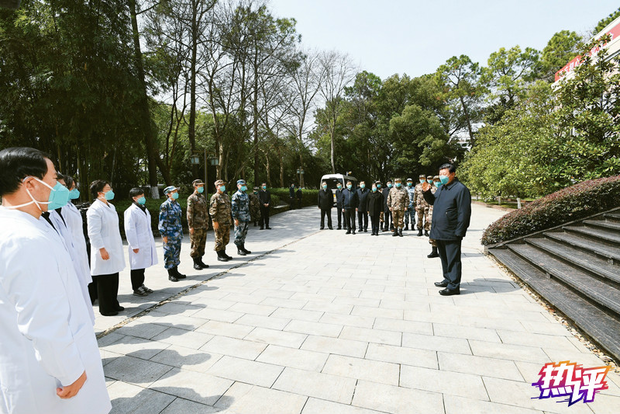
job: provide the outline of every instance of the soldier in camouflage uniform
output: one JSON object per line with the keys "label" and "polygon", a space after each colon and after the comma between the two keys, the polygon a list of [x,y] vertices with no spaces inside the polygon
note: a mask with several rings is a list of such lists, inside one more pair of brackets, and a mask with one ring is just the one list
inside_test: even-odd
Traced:
{"label": "soldier in camouflage uniform", "polygon": [[169,280],[175,282],[186,277],[177,270],[180,263],[180,258],[181,244],[183,236],[182,229],[182,210],[177,200],[179,195],[178,190],[175,186],[169,186],[164,189],[164,193],[168,198],[161,204],[160,208],[158,228],[163,238],[164,260],[164,267],[168,270]]}
{"label": "soldier in camouflage uniform", "polygon": [[193,181],[194,192],[187,198],[187,217],[189,230],[190,234],[191,248],[190,256],[192,257],[194,263],[193,267],[197,270],[201,270],[210,267],[201,260],[205,252],[205,248],[208,226],[208,209],[206,197],[204,195],[204,181],[197,179]]}
{"label": "soldier in camouflage uniform", "polygon": [[407,209],[405,213],[405,218],[404,220],[405,226],[404,230],[409,230],[409,223],[411,220],[411,230],[415,230],[415,210],[414,205],[415,191],[415,187],[413,186],[413,182],[412,178],[407,178],[406,187],[405,189],[407,190],[409,198],[409,203]]}
{"label": "soldier in camouflage uniform", "polygon": [[[434,195],[442,184],[440,180],[438,174],[432,178],[431,191]],[[429,238],[429,242],[432,247],[432,252],[426,257],[431,258],[439,257],[437,246],[435,240]],[[428,220],[432,223],[433,206],[431,205],[429,209]],[[429,182],[427,176],[427,182]]]}
{"label": "soldier in camouflage uniform", "polygon": [[408,193],[402,186],[401,179],[397,178],[395,181],[395,186],[389,192],[387,202],[390,213],[391,211],[394,227],[393,237],[398,236],[403,237],[404,217],[405,212],[409,204],[409,198]]}
{"label": "soldier in camouflage uniform", "polygon": [[217,254],[217,259],[221,262],[226,262],[232,259],[226,252],[226,247],[230,239],[230,200],[225,192],[226,188],[225,184],[223,180],[217,180],[215,183],[216,192],[211,197],[211,201],[209,204],[209,214],[213,223],[213,230],[215,233],[215,245],[214,249]]}
{"label": "soldier in camouflage uniform", "polygon": [[425,182],[426,184],[426,177],[424,174],[420,174],[419,179],[420,183],[415,186],[415,198],[414,202],[417,215],[418,236],[422,236],[424,228],[424,233],[427,237],[429,235],[430,225],[430,221],[424,221],[425,216],[428,217],[429,209],[429,204],[424,200],[422,187]]}
{"label": "soldier in camouflage uniform", "polygon": [[258,194],[259,190],[259,187],[253,187],[253,193],[249,194],[248,195],[250,199],[250,211],[251,221],[253,222],[253,226],[256,227],[257,223],[261,219],[261,215],[260,202]]}
{"label": "soldier in camouflage uniform", "polygon": [[251,254],[251,251],[247,250],[244,245],[249,225],[250,218],[250,204],[249,197],[246,193],[247,187],[245,180],[241,179],[237,181],[238,191],[232,196],[232,215],[235,223],[235,235],[234,244],[237,246],[239,255],[244,256],[247,254]]}

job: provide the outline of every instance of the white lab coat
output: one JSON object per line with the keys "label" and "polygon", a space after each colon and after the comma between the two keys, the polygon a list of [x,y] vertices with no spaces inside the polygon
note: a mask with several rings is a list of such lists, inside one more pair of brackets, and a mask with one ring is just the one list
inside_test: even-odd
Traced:
{"label": "white lab coat", "polygon": [[[75,243],[72,232],[69,228],[67,220],[65,217],[66,214],[61,216],[56,210],[50,212],[49,218],[54,227],[59,233],[70,256],[77,276],[87,309],[94,325],[95,317],[88,290],[88,284],[92,282],[92,279],[88,265],[85,246],[83,254],[81,258]],[[86,260],[86,265],[84,268],[84,263]]]}
{"label": "white lab coat", "polygon": [[[121,271],[125,268],[125,261],[121,237],[119,227],[119,219],[115,207],[111,204],[106,204],[102,201],[98,199],[92,203],[87,212],[88,235],[91,243],[91,275],[95,276],[100,275],[108,275],[117,273]],[[105,248],[111,257],[107,260],[103,260],[100,253],[100,248]]]}
{"label": "white lab coat", "polygon": [[[43,218],[37,219],[24,212],[0,207],[0,412],[15,414],[57,413],[70,414],[96,413],[107,414],[111,408],[98,347],[92,324],[87,312],[73,265],[59,235]],[[77,396],[64,400],[56,396],[56,387],[69,385],[76,381],[85,370],[87,379]]]}
{"label": "white lab coat", "polygon": [[[151,216],[147,208],[145,211],[133,203],[124,213],[124,225],[125,233],[129,246],[129,250],[130,269],[145,269],[158,263],[157,253],[151,226]],[[134,253],[133,249],[139,249],[138,253]]]}

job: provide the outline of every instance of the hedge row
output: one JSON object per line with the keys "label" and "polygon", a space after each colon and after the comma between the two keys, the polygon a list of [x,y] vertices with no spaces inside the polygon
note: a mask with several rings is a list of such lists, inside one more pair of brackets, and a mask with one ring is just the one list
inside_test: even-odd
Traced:
{"label": "hedge row", "polygon": [[529,204],[520,210],[516,210],[504,216],[492,224],[483,232],[482,245],[491,245],[509,240],[576,220],[620,206],[620,175],[611,177],[585,181],[543,197]]}

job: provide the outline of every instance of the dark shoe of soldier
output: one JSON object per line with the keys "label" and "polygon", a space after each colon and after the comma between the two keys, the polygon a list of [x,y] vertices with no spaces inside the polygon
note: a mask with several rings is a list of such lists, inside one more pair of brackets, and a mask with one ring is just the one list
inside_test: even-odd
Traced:
{"label": "dark shoe of soldier", "polygon": [[169,279],[170,281],[174,282],[178,282],[179,280],[176,276],[174,272],[174,269],[168,269]]}
{"label": "dark shoe of soldier", "polygon": [[403,229],[399,229],[398,232],[399,237],[403,237]]}
{"label": "dark shoe of soldier", "polygon": [[395,228],[392,235],[393,237],[397,237],[398,236],[398,232]]}
{"label": "dark shoe of soldier", "polygon": [[346,230],[348,231],[344,234],[351,234],[351,231],[350,230]]}
{"label": "dark shoe of soldier", "polygon": [[178,271],[178,267],[176,265],[173,269],[174,273],[175,273],[175,277],[178,279],[182,279],[186,278],[186,275],[182,274]]}
{"label": "dark shoe of soldier", "polygon": [[260,230],[264,230],[264,227],[262,226],[260,226]]}
{"label": "dark shoe of soldier", "polygon": [[217,251],[217,260],[220,261],[227,262],[229,259],[222,254],[222,251]]}
{"label": "dark shoe of soldier", "polygon": [[202,266],[203,269],[209,268],[209,265],[204,263],[202,259],[202,257],[198,258],[198,259],[200,266]]}
{"label": "dark shoe of soldier", "polygon": [[423,230],[421,229],[419,229],[417,236],[422,236],[423,234]]}
{"label": "dark shoe of soldier", "polygon": [[111,312],[101,312],[99,313],[103,316],[114,316],[118,315],[118,311],[113,311]]}
{"label": "dark shoe of soldier", "polygon": [[439,293],[440,295],[444,296],[459,295],[460,293],[460,289],[458,288],[450,290],[451,289],[445,288],[447,289],[440,290]]}
{"label": "dark shoe of soldier", "polygon": [[333,230],[333,226],[332,228],[330,225],[329,230]]}
{"label": "dark shoe of soldier", "polygon": [[194,261],[193,268],[196,270],[202,270],[203,268],[200,264],[198,260],[200,260],[197,258],[193,258],[193,263]]}
{"label": "dark shoe of soldier", "polygon": [[439,257],[438,250],[437,252],[437,247],[432,247],[432,252],[428,255],[426,256],[429,258],[434,258]]}
{"label": "dark shoe of soldier", "polygon": [[223,256],[227,258],[228,260],[232,260],[234,258],[231,256],[227,255],[225,249],[223,250],[222,251]]}
{"label": "dark shoe of soldier", "polygon": [[243,250],[241,246],[237,246],[238,250],[238,255],[243,256],[247,255],[246,254],[244,250]]}
{"label": "dark shoe of soldier", "polygon": [[245,248],[245,244],[243,243],[241,246],[241,250],[243,250],[246,254],[250,254],[253,253]]}
{"label": "dark shoe of soldier", "polygon": [[116,311],[120,312],[125,310],[125,308],[124,307],[119,305],[118,307],[117,305]]}
{"label": "dark shoe of soldier", "polygon": [[447,287],[449,282],[446,280],[444,280],[440,282],[434,282],[434,285],[437,287]]}
{"label": "dark shoe of soldier", "polygon": [[428,230],[424,230],[424,236],[428,237],[429,235],[429,234]]}
{"label": "dark shoe of soldier", "polygon": [[405,226],[404,230],[407,231],[409,230],[409,226],[408,222]]}
{"label": "dark shoe of soldier", "polygon": [[268,226],[266,226],[267,231],[268,230],[271,230],[272,228]]}

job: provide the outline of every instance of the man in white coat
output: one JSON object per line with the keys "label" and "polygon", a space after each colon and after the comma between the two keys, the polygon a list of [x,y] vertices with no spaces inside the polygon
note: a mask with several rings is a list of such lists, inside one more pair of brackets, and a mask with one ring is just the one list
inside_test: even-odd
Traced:
{"label": "man in white coat", "polygon": [[146,201],[143,190],[139,188],[132,188],[129,193],[130,197],[134,201],[131,205],[124,213],[124,225],[125,233],[128,243],[132,288],[135,296],[146,296],[153,291],[144,285],[145,275],[145,269],[158,263],[154,238],[151,225],[151,216],[145,205]]}
{"label": "man in white coat", "polygon": [[68,190],[56,182],[56,172],[52,162],[40,151],[30,148],[8,148],[0,151],[0,196],[2,200],[0,213],[0,413],[24,414],[81,413],[104,414],[110,412],[111,406],[105,382],[101,360],[91,321],[88,315],[73,265],[58,233],[41,218],[42,212],[67,204]]}

